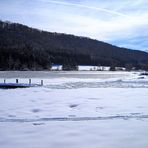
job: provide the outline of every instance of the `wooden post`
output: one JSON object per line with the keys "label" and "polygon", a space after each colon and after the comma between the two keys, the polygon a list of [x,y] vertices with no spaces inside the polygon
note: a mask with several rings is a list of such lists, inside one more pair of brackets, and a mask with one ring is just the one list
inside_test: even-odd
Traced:
{"label": "wooden post", "polygon": [[41,80],[41,86],[43,86],[43,80]]}
{"label": "wooden post", "polygon": [[16,83],[18,83],[18,79],[16,79]]}
{"label": "wooden post", "polygon": [[6,79],[4,79],[4,83],[6,83]]}
{"label": "wooden post", "polygon": [[29,79],[29,85],[31,85],[31,79]]}

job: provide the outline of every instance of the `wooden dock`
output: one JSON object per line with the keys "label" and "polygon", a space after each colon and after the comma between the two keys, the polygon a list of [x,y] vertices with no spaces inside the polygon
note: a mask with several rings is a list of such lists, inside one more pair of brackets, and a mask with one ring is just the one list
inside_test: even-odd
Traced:
{"label": "wooden dock", "polygon": [[19,79],[16,79],[16,83],[7,83],[6,80],[5,78],[3,83],[0,83],[0,89],[9,89],[22,88],[27,88],[32,87],[43,86],[43,81],[42,79],[40,84],[32,83],[32,81],[33,80],[29,79],[28,83],[19,83]]}

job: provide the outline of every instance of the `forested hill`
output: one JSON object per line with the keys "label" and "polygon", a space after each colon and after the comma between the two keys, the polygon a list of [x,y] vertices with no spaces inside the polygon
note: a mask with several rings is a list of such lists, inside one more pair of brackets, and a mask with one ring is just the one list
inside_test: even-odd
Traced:
{"label": "forested hill", "polygon": [[73,66],[74,65],[99,65],[110,66],[108,65],[123,66],[129,65],[136,66],[137,68],[142,67],[147,67],[148,63],[148,53],[140,51],[132,50],[121,48],[102,42],[88,38],[71,35],[57,33],[53,33],[31,28],[20,24],[0,21],[0,70],[28,70],[26,69],[35,70],[50,69],[51,64],[60,64]]}

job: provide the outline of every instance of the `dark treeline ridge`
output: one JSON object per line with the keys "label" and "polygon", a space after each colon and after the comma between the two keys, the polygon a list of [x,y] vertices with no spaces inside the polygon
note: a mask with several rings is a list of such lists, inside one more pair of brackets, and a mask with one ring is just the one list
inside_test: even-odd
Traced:
{"label": "dark treeline ridge", "polygon": [[32,28],[26,26],[21,24],[8,22],[0,21],[0,70],[44,70],[50,69],[52,64],[62,64],[65,70],[71,70],[78,65],[89,65],[116,66],[129,67],[131,66],[142,69],[148,69],[148,53],[140,51],[127,49],[125,48],[121,48],[99,41],[84,37],[79,37],[77,36],[58,33],[53,33]]}

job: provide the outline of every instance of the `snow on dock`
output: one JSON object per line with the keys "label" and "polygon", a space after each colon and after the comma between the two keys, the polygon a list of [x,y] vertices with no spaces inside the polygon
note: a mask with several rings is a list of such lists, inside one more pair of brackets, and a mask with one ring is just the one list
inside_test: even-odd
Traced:
{"label": "snow on dock", "polygon": [[16,83],[6,83],[6,79],[4,79],[4,83],[0,83],[0,89],[8,89],[21,88],[35,87],[39,86],[43,86],[43,81],[42,79],[40,84],[32,83],[31,84],[31,79],[29,79],[29,83],[19,83],[18,79],[16,79]]}

